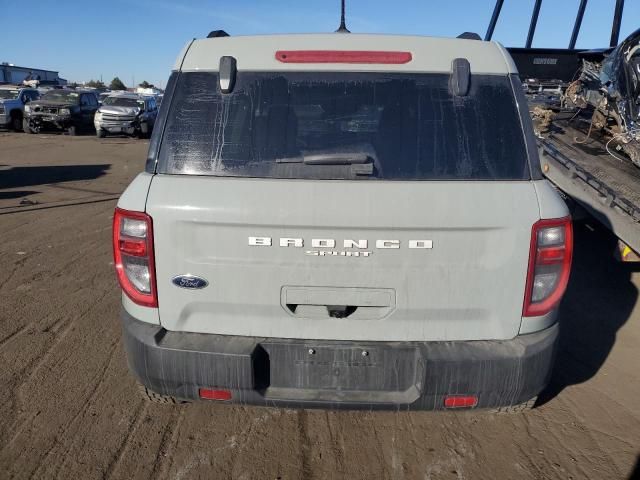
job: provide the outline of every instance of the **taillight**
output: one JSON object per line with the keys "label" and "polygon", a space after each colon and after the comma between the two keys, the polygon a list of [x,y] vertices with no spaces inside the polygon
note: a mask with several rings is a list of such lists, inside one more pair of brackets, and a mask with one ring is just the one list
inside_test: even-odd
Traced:
{"label": "taillight", "polygon": [[131,300],[140,305],[151,307],[157,307],[157,295],[155,274],[152,220],[150,216],[144,213],[125,210],[116,207],[113,224],[113,238],[114,260],[118,280],[122,289]]}
{"label": "taillight", "polygon": [[566,289],[570,273],[573,244],[572,226],[570,216],[561,219],[541,220],[533,224],[531,241],[530,254],[523,312],[524,317],[545,315],[558,305]]}

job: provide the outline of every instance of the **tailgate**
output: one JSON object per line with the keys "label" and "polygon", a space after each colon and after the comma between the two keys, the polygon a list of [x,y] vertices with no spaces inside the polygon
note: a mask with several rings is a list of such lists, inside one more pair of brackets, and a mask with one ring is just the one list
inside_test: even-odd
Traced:
{"label": "tailgate", "polygon": [[[540,216],[533,183],[525,181],[356,182],[226,178],[176,175],[155,175],[149,192],[147,211],[153,219],[160,320],[167,330],[282,338],[405,341],[508,339],[517,335],[521,318],[532,225]],[[201,289],[180,288],[171,282],[174,277],[188,274],[204,278],[209,284]]]}

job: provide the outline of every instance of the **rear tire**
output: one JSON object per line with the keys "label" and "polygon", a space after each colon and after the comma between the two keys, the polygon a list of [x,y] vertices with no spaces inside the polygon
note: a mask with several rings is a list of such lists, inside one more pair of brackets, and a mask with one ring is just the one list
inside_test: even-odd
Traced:
{"label": "rear tire", "polygon": [[15,112],[12,116],[11,124],[14,131],[19,132],[23,131],[23,119],[21,115],[19,114],[15,114]]}
{"label": "rear tire", "polygon": [[144,139],[149,137],[149,126],[147,123],[143,123],[140,125],[140,129],[139,138]]}
{"label": "rear tire", "polygon": [[500,407],[496,409],[492,410],[492,413],[505,414],[516,414],[525,412],[533,409],[537,399],[537,396],[525,402],[518,404],[504,407]]}
{"label": "rear tire", "polygon": [[143,398],[152,403],[168,405],[175,405],[189,403],[170,396],[162,395],[152,391],[142,384],[138,383],[138,389]]}

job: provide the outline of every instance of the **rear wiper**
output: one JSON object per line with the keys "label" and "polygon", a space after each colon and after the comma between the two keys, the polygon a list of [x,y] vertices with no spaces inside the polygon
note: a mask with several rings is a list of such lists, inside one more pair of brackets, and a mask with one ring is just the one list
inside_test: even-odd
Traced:
{"label": "rear wiper", "polygon": [[312,165],[344,165],[363,164],[368,162],[371,158],[365,153],[334,152],[336,153],[303,153],[303,155],[292,157],[280,158],[276,159],[276,163],[302,163]]}
{"label": "rear wiper", "polygon": [[279,158],[274,161],[277,163],[302,163],[308,165],[349,165],[353,166],[351,170],[355,175],[371,175],[374,171],[374,164],[376,161],[376,153],[370,145],[366,144],[333,149],[321,150],[312,150],[302,151],[301,155],[293,157]]}

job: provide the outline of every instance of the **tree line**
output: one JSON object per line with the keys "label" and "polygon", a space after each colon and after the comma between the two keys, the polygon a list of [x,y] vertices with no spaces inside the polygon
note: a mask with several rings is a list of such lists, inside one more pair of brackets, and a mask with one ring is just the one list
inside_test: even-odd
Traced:
{"label": "tree line", "polygon": [[[117,77],[115,77],[108,86],[103,82],[99,80],[94,80],[92,79],[84,84],[84,86],[92,88],[101,89],[107,88],[111,90],[126,90],[127,88],[125,84]],[[145,80],[138,85],[138,87],[145,88],[155,88],[155,86]],[[74,88],[80,86],[79,84],[74,82],[68,85]]]}

